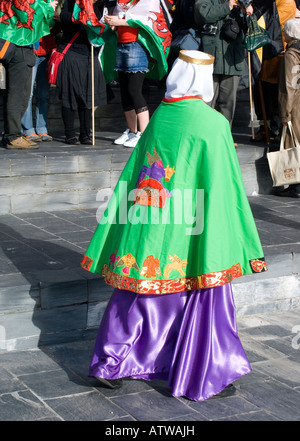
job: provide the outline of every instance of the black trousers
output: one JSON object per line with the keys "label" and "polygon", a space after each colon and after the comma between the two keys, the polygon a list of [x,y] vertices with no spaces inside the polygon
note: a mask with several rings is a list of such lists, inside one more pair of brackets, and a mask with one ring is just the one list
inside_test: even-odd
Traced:
{"label": "black trousers", "polygon": [[120,70],[118,73],[120,85],[121,97],[122,106],[124,111],[134,110],[138,113],[148,110],[147,103],[143,95],[143,85],[145,77],[145,73],[141,72],[127,73]]}
{"label": "black trousers", "polygon": [[[79,138],[82,139],[90,136],[91,127],[91,123],[92,109],[78,107],[78,113],[80,125],[80,133]],[[76,114],[76,111],[66,107],[62,107],[62,116],[64,124],[65,131],[65,135],[66,139],[74,138],[76,136],[74,127],[74,123]]]}
{"label": "black trousers", "polygon": [[30,96],[32,76],[32,67],[35,65],[36,59],[32,48],[16,46],[16,50],[12,59],[6,66],[6,89],[4,99],[4,140],[7,142],[11,141],[21,136],[21,120],[27,108]]}

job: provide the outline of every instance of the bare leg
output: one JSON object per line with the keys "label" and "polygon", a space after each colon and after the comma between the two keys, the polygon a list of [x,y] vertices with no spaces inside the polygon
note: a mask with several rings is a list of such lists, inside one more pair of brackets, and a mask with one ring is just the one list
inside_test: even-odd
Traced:
{"label": "bare leg", "polygon": [[124,112],[128,128],[131,130],[129,131],[136,133],[137,131],[137,116],[135,110],[133,109],[134,110],[126,111]]}
{"label": "bare leg", "polygon": [[140,132],[143,133],[149,122],[149,111],[147,110],[142,112],[141,112],[137,114],[137,118],[139,129]]}

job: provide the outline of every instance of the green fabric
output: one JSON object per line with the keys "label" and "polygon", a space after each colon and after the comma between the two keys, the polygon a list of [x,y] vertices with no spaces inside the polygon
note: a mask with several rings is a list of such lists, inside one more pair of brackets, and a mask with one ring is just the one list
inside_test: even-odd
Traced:
{"label": "green fabric", "polygon": [[[42,37],[50,33],[50,27],[54,25],[53,17],[54,13],[54,8],[46,3],[46,2],[38,0],[33,0],[30,2],[24,2],[24,4],[19,3],[1,2],[0,11],[0,37],[20,46],[25,46],[30,45],[38,41]],[[19,9],[21,5],[23,9]]]}
{"label": "green fabric", "polygon": [[[128,277],[141,280],[147,279],[141,273],[144,263],[149,255],[159,260],[161,272],[152,279],[158,280],[175,279],[183,275],[173,270],[166,279],[164,272],[172,257],[177,256],[181,261],[186,260],[187,264],[183,269],[184,277],[198,277],[204,274],[226,270],[239,263],[243,274],[253,273],[249,260],[263,258],[263,252],[246,194],[228,121],[220,114],[198,99],[185,99],[171,103],[162,102],[152,117],[144,133],[129,159],[123,171],[102,221],[110,216],[110,220],[117,223],[99,224],[85,255],[93,261],[89,270],[101,274],[105,263],[116,274],[123,276],[122,267],[110,264],[110,257],[115,254],[120,259],[130,253],[135,259],[137,266],[130,269]],[[133,220],[150,218],[154,214],[154,223],[119,223],[121,209],[125,208],[129,192],[135,189],[142,166],[150,166],[147,152],[154,156],[154,148],[160,157],[163,167],[175,167],[175,172],[168,183],[163,177],[160,182],[172,195],[168,197],[164,208],[151,207],[133,204],[132,199],[127,204],[126,214]],[[189,218],[196,215],[196,189],[200,189],[200,195],[204,193],[204,206],[200,199],[197,221],[193,225]],[[183,201],[183,211],[178,210],[174,212],[174,206],[179,207],[177,193],[184,194],[185,189],[187,197]],[[199,228],[200,234],[186,234],[192,226]],[[168,205],[170,209],[170,223],[162,217],[167,215]]]}

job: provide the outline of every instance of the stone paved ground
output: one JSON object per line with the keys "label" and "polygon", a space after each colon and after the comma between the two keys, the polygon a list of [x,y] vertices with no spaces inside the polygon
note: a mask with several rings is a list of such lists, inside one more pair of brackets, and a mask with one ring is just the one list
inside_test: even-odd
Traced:
{"label": "stone paved ground", "polygon": [[[166,383],[126,380],[122,389],[114,391],[103,388],[87,377],[88,367],[93,349],[95,334],[82,335],[63,342],[59,339],[47,343],[39,338],[40,333],[53,330],[72,295],[77,301],[78,311],[87,305],[81,305],[84,284],[78,284],[83,275],[79,262],[96,226],[95,208],[89,209],[57,211],[44,209],[37,212],[0,215],[0,287],[1,291],[0,318],[9,320],[22,304],[23,314],[15,315],[9,330],[0,321],[0,421],[102,421],[101,430],[126,423],[132,425],[148,421],[160,424],[173,424],[185,422],[192,426],[207,421],[298,421],[300,417],[300,382],[299,247],[299,201],[286,198],[280,199],[270,193],[256,197],[250,195],[249,199],[270,269],[266,276],[270,282],[266,290],[267,304],[256,297],[251,310],[237,301],[239,335],[254,371],[235,382],[236,394],[226,398],[213,398],[204,402],[193,402],[181,397],[171,397]],[[94,168],[89,154],[75,164],[72,159],[80,148],[72,147],[66,152],[59,144],[41,151],[39,155],[10,152],[1,149],[0,175],[6,178],[8,169],[10,184],[16,182],[14,176],[26,173],[25,161],[38,156],[34,165],[48,172],[51,164],[55,170],[60,164],[62,172],[89,172]],[[245,179],[259,152],[259,146],[253,150],[242,144],[249,136],[242,127],[237,136]],[[32,323],[32,312],[38,297],[38,289],[35,284],[42,281],[44,288],[43,304],[58,315],[53,318],[46,314],[43,319]],[[111,165],[120,162],[115,168],[116,173],[110,177],[110,184],[117,176],[126,155],[119,150],[112,153]],[[22,332],[31,331],[30,325],[34,334],[31,341],[29,332],[25,337],[33,347],[14,347],[14,332],[18,331],[18,339],[22,342]],[[53,278],[68,288],[53,298],[54,289],[46,291]],[[261,178],[266,169],[255,162]],[[92,310],[93,323],[98,323],[98,312]],[[101,150],[98,145],[96,149],[97,167],[101,160],[98,154]],[[26,185],[34,185],[34,180],[26,178]],[[77,312],[72,316],[75,321],[82,316]],[[245,294],[250,298],[252,294],[250,287]],[[8,345],[8,330],[13,336]],[[62,303],[53,307],[58,298]],[[261,190],[266,181],[261,179]],[[6,213],[5,209],[0,207],[0,213]],[[3,198],[0,203],[10,203]],[[63,184],[67,185],[69,181],[65,179]],[[287,288],[290,296],[285,296]],[[32,197],[27,198],[28,205]]]}
{"label": "stone paved ground", "polygon": [[236,394],[226,398],[213,398],[203,402],[192,402],[183,397],[177,398],[171,397],[167,385],[160,381],[149,382],[126,379],[122,388],[115,391],[96,386],[95,380],[87,378],[88,366],[94,344],[93,340],[54,345],[21,351],[13,351],[0,354],[0,421],[103,421],[101,428],[104,430],[122,422],[130,423],[149,421],[168,425],[185,422],[193,425],[200,421],[300,421],[300,321],[299,310],[285,312],[281,311],[268,314],[243,317],[238,320],[239,334],[253,369],[251,373],[235,381]]}
{"label": "stone paved ground", "polygon": [[[61,343],[53,343],[46,346],[39,342],[36,347],[20,350],[11,350],[0,352],[0,421],[102,421],[102,431],[124,421],[128,424],[149,421],[164,424],[173,424],[187,422],[194,425],[204,421],[298,421],[300,416],[300,325],[299,304],[293,307],[267,313],[238,316],[239,335],[254,371],[235,382],[236,394],[226,398],[213,398],[203,402],[192,402],[183,397],[171,397],[166,383],[156,381],[150,382],[126,379],[121,389],[114,391],[99,387],[94,380],[87,377],[89,364],[94,344],[94,337]],[[17,278],[19,271],[28,278],[34,264],[41,273],[54,266],[57,271],[81,271],[77,264],[96,226],[95,209],[54,212],[44,212],[2,216],[1,243],[3,253],[0,260],[2,277],[7,277],[7,262],[10,262],[10,278]],[[299,255],[299,208],[297,200],[279,199],[272,195],[249,198],[266,254],[271,259],[272,255],[282,256],[281,267],[286,265],[283,259],[287,252]],[[22,327],[22,318],[14,325]],[[18,248],[20,253],[8,255]],[[299,274],[299,264],[296,268]]]}

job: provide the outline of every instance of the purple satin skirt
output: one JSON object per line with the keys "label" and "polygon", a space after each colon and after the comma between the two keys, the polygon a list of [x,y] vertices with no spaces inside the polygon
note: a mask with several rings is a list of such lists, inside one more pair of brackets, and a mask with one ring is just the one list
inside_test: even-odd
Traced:
{"label": "purple satin skirt", "polygon": [[234,302],[230,283],[220,287],[162,295],[140,295],[127,291],[115,289],[101,322],[90,366],[89,376],[97,376],[108,379],[116,379],[124,377],[148,380],[156,379],[167,380],[173,396],[183,396],[195,401],[202,401],[220,392],[233,381],[250,372],[251,368],[237,333]]}

